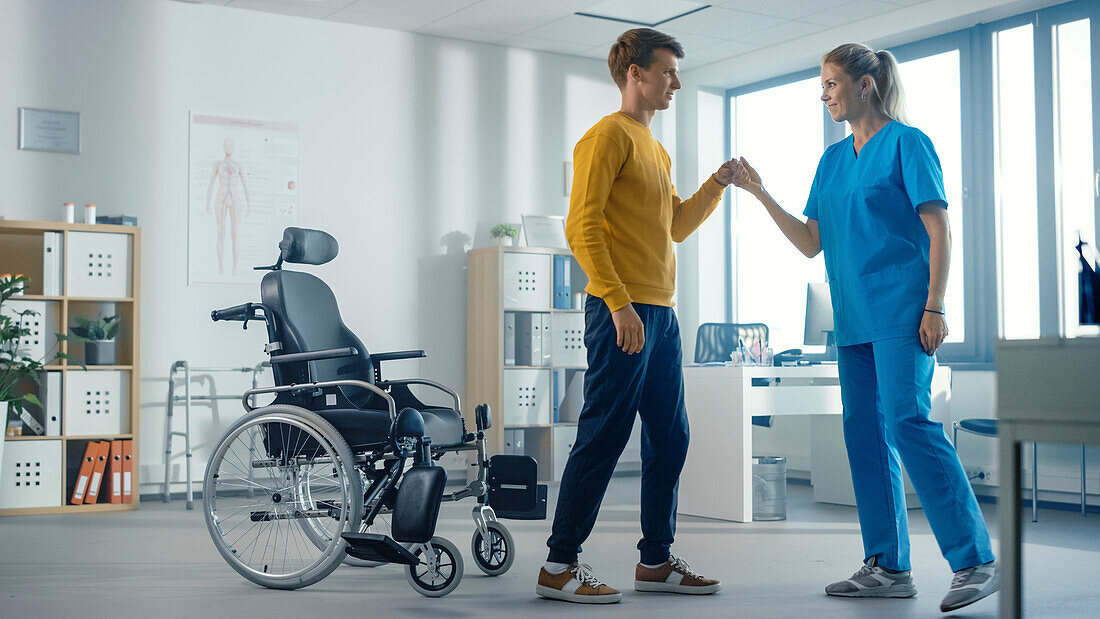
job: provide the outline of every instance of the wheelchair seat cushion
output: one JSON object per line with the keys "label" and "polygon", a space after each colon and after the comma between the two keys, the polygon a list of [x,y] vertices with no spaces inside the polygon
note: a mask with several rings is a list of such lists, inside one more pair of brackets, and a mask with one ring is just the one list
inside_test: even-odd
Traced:
{"label": "wheelchair seat cushion", "polygon": [[444,408],[425,408],[419,410],[424,417],[425,435],[431,438],[431,444],[435,447],[457,446],[463,444],[464,427],[461,416],[452,409]]}
{"label": "wheelchair seat cushion", "polygon": [[344,438],[352,448],[383,444],[388,441],[391,424],[391,420],[388,413],[383,411],[367,411],[355,409],[324,409],[314,411],[331,424]]}

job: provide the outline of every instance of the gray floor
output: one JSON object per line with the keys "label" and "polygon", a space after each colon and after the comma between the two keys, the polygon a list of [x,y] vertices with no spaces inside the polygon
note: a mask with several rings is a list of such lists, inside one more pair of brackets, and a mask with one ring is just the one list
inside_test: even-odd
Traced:
{"label": "gray floor", "polygon": [[[597,609],[537,599],[533,592],[538,567],[543,561],[549,522],[507,521],[520,550],[512,571],[498,578],[483,577],[466,556],[467,574],[457,591],[442,599],[426,599],[412,591],[397,567],[359,568],[343,566],[315,586],[292,592],[265,590],[243,580],[219,558],[208,537],[200,510],[185,511],[182,501],[167,505],[149,500],[136,512],[114,514],[0,518],[0,617],[251,617],[454,616],[458,617],[588,615]],[[628,616],[671,616],[686,612],[709,617],[805,617],[824,612],[831,617],[934,617],[951,577],[921,512],[910,511],[914,570],[919,596],[908,600],[845,600],[825,597],[823,585],[853,573],[863,557],[854,508],[813,504],[810,487],[791,485],[787,521],[738,525],[681,516],[675,550],[701,573],[723,579],[725,589],[716,595],[691,598],[658,594],[637,594],[630,590],[638,536],[638,477],[615,478],[583,557],[607,583],[625,589],[623,603],[598,609],[601,614]],[[1038,524],[1025,527],[1025,602],[1028,616],[1096,617],[1100,602],[1100,517],[1044,509]],[[444,507],[438,532],[469,552],[469,501]],[[960,612],[955,616],[994,617],[997,609],[996,595]],[[997,509],[983,506],[994,533]]]}

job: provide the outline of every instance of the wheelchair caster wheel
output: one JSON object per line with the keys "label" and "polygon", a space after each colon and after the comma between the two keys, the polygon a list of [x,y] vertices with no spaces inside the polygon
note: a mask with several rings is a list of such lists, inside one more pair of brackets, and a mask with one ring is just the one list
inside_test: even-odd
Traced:
{"label": "wheelchair caster wheel", "polygon": [[[429,544],[415,544],[410,551],[421,561],[416,565],[409,565],[406,570],[406,578],[415,591],[427,597],[442,597],[453,591],[461,581],[463,574],[463,561],[457,548],[454,544],[442,537],[433,537]],[[429,546],[432,552],[428,556],[424,555]]]}
{"label": "wheelchair caster wheel", "polygon": [[515,556],[513,539],[510,533],[504,525],[496,520],[485,523],[490,539],[485,539],[480,529],[475,529],[471,542],[471,552],[477,566],[482,572],[489,576],[498,576],[508,571],[513,564]]}

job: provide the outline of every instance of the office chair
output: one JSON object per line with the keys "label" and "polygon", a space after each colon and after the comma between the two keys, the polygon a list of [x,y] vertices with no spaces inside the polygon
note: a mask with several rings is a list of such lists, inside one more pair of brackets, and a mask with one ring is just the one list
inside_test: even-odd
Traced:
{"label": "office chair", "polygon": [[[738,348],[739,343],[743,343],[748,348],[758,341],[763,347],[767,347],[769,330],[766,324],[760,323],[704,323],[698,327],[694,363],[708,363],[729,361],[731,353]],[[773,416],[752,416],[752,424],[761,427],[771,427],[773,423]]]}
{"label": "office chair", "polygon": [[[994,419],[971,418],[953,422],[953,444],[957,446],[957,436],[960,429],[969,433],[981,436],[996,438],[998,434],[998,421]],[[1037,475],[1037,443],[1032,441],[1032,521],[1037,523],[1037,496],[1038,492]],[[1087,506],[1086,501],[1086,473],[1085,446],[1082,444],[1081,461],[1081,510],[1082,516],[1086,515]]]}

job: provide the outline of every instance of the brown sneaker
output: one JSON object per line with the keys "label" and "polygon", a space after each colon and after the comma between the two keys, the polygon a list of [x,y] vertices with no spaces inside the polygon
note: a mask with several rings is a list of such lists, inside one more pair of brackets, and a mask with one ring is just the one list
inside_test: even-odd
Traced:
{"label": "brown sneaker", "polygon": [[639,563],[636,568],[635,590],[641,592],[667,592],[700,595],[714,593],[721,589],[721,583],[717,580],[704,578],[693,572],[685,561],[671,555],[666,563],[656,568],[649,568]]}
{"label": "brown sneaker", "polygon": [[593,604],[600,604],[621,602],[622,597],[620,591],[603,584],[594,575],[590,566],[586,564],[574,563],[561,574],[552,574],[548,572],[544,568],[540,570],[536,592],[540,596],[547,598],[578,603]]}

